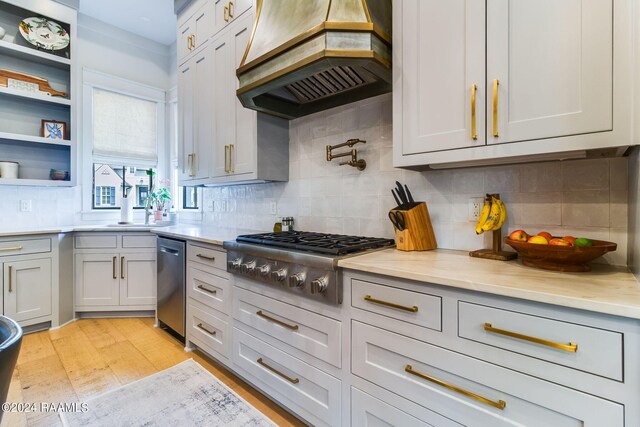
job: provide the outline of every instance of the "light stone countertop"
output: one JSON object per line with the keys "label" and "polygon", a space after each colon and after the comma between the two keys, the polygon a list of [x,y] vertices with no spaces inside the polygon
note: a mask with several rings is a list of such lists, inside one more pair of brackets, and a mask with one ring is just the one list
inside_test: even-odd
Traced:
{"label": "light stone countertop", "polygon": [[77,232],[145,232],[162,228],[166,228],[166,226],[154,226],[156,225],[146,226],[144,224],[123,226],[117,225],[72,225],[62,226],[40,227],[27,227],[15,229],[0,229],[0,237],[28,236],[32,235],[55,234]]}
{"label": "light stone countertop", "polygon": [[469,257],[468,252],[445,250],[439,250],[424,252],[405,252],[394,249],[388,249],[341,260],[338,265],[343,268],[464,289],[552,304],[631,318],[640,319],[640,284],[628,270],[604,265],[592,264],[593,271],[586,273],[561,273],[526,267],[518,261],[503,262]]}
{"label": "light stone countertop", "polygon": [[170,237],[221,246],[225,240],[235,240],[238,235],[244,234],[259,233],[260,231],[241,229],[227,228],[212,226],[203,226],[195,224],[179,224],[179,225],[161,228],[151,229],[152,232],[162,236]]}

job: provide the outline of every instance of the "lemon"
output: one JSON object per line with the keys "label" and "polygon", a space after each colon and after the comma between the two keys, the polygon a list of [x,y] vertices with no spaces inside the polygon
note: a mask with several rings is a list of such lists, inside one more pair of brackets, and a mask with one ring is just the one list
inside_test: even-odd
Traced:
{"label": "lemon", "polygon": [[583,247],[588,247],[593,246],[593,243],[591,239],[585,238],[579,238],[575,240],[574,246]]}

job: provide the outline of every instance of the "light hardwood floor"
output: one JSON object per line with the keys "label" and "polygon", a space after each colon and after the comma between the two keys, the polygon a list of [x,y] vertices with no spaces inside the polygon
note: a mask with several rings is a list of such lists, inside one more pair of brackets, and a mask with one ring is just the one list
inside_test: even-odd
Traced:
{"label": "light hardwood floor", "polygon": [[[192,357],[225,384],[280,426],[304,426],[301,422],[233,374],[196,351],[190,353],[184,352],[182,344],[165,332],[154,327],[152,318],[122,318],[118,319],[82,319],[55,331],[46,331],[25,335],[8,396],[8,402],[40,403],[79,402],[168,368]],[[1,427],[35,426],[61,426],[57,413],[5,413]]]}

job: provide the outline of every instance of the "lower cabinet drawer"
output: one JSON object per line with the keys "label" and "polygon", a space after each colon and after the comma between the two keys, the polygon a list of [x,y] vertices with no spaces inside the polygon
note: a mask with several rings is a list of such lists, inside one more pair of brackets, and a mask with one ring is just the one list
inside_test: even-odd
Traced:
{"label": "lower cabinet drawer", "polygon": [[187,248],[187,261],[195,262],[222,270],[226,271],[227,265],[227,253],[223,250],[218,250],[208,247],[196,245],[192,243],[188,243]]}
{"label": "lower cabinet drawer", "polygon": [[428,419],[423,420],[415,417],[392,406],[352,386],[351,391],[351,427],[377,427],[382,426],[405,427],[462,427],[460,424],[434,413],[429,414]]}
{"label": "lower cabinet drawer", "polygon": [[0,257],[15,255],[21,255],[51,252],[51,238],[44,238],[42,239],[34,239],[24,240],[6,241],[0,242]]}
{"label": "lower cabinet drawer", "polygon": [[100,233],[77,234],[74,238],[74,244],[76,249],[116,249],[118,246],[118,235],[114,234],[109,234],[100,232]]}
{"label": "lower cabinet drawer", "polygon": [[341,382],[337,379],[294,357],[234,327],[233,332],[233,362],[248,375],[246,379],[263,389],[267,395],[272,397],[298,414],[315,426],[338,426],[341,422]]}
{"label": "lower cabinet drawer", "polygon": [[[600,329],[516,312],[499,308],[459,301],[458,317],[460,337],[496,348],[495,357],[488,360],[497,363],[506,356],[499,349],[532,357],[552,363],[619,381],[623,381],[623,333]],[[537,372],[535,374],[545,378],[545,372]]]}
{"label": "lower cabinet drawer", "polygon": [[187,272],[187,295],[195,300],[224,313],[229,314],[231,302],[230,293],[231,285],[228,278],[215,275],[190,266]]}
{"label": "lower cabinet drawer", "polygon": [[211,355],[215,357],[217,353],[228,359],[230,355],[229,323],[225,320],[223,315],[216,313],[211,310],[206,311],[189,300],[187,303],[187,314],[186,325],[187,339],[201,347]]}
{"label": "lower cabinet drawer", "polygon": [[157,240],[156,235],[147,233],[148,234],[131,234],[125,233],[122,237],[122,248],[156,248],[157,244]]}
{"label": "lower cabinet drawer", "polygon": [[359,322],[352,321],[352,370],[354,374],[435,412],[463,424],[492,427],[520,425],[564,427],[570,426],[598,427],[599,426],[624,426],[624,406],[481,361],[438,347]]}
{"label": "lower cabinet drawer", "polygon": [[289,345],[337,367],[341,367],[341,322],[329,318],[240,288],[235,286],[235,294],[233,312],[233,317],[238,320]]}

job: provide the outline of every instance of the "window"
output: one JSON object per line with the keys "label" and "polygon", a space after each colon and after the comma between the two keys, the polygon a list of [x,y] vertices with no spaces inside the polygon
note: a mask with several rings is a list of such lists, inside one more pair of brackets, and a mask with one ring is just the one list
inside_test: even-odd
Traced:
{"label": "window", "polygon": [[182,196],[183,201],[182,206],[183,209],[199,209],[198,202],[198,192],[196,187],[182,187],[183,191]]}
{"label": "window", "polygon": [[144,208],[149,194],[149,177],[147,174],[147,169],[119,165],[94,163],[93,186],[93,209],[118,209],[121,205],[122,198],[126,193],[128,197],[135,197],[134,209],[140,209]]}
{"label": "window", "polygon": [[[165,91],[139,83],[84,68],[83,73],[83,136],[87,149],[83,150],[83,173],[85,177],[83,199],[83,207],[84,211],[96,210],[119,209],[124,195],[133,200],[134,208],[144,208],[151,190],[147,169],[154,169],[163,164],[165,151],[160,149],[165,143]],[[153,182],[155,188],[156,181],[160,177],[156,176]]]}
{"label": "window", "polygon": [[171,192],[182,200],[176,200],[175,208],[184,210],[200,210],[198,194],[200,190],[196,187],[178,186],[178,179],[179,175],[178,166],[178,125],[177,102],[173,101],[169,104],[170,146],[171,148],[170,153],[172,176],[171,185],[172,183]]}

